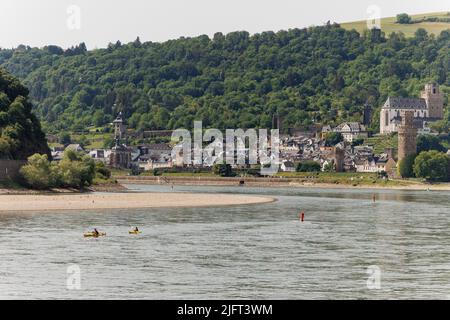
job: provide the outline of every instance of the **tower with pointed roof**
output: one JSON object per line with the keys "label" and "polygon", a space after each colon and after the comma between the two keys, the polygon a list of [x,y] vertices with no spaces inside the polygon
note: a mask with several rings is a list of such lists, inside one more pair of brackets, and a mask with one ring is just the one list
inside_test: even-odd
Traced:
{"label": "tower with pointed roof", "polygon": [[126,127],[124,123],[123,117],[121,111],[113,122],[114,130],[114,136],[115,144],[111,151],[110,158],[110,166],[114,168],[123,168],[127,169],[131,167],[131,152],[127,146],[122,142],[126,137]]}

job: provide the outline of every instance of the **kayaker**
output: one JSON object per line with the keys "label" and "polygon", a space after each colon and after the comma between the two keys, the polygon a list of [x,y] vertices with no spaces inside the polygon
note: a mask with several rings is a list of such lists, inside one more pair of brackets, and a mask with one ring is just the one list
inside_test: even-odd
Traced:
{"label": "kayaker", "polygon": [[139,232],[139,231],[138,227],[135,227],[134,230],[134,232]]}
{"label": "kayaker", "polygon": [[95,228],[94,227],[94,232],[93,232],[97,237],[99,234],[99,233],[97,229]]}

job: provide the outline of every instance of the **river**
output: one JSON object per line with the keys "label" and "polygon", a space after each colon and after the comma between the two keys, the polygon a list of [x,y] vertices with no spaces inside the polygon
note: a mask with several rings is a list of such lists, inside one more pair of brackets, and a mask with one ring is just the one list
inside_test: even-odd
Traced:
{"label": "river", "polygon": [[[254,299],[450,299],[450,193],[435,191],[359,190],[304,188],[197,187],[187,186],[174,186],[177,192],[245,193],[267,195],[276,198],[276,202],[258,205],[200,208],[175,208],[64,212],[0,213],[0,299],[11,299]],[[148,186],[130,185],[135,191],[172,192],[169,186]],[[106,238],[84,239],[82,233],[94,227],[107,232]],[[128,230],[137,224],[144,233],[137,236],[128,235]],[[305,222],[298,221],[301,210],[305,213]],[[377,201],[371,201],[374,193]]]}

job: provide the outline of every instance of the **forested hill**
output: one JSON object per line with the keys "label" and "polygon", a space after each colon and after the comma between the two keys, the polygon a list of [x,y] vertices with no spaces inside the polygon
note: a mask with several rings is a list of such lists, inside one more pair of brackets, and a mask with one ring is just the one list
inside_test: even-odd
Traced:
{"label": "forested hill", "polygon": [[[108,48],[88,51],[83,44],[67,51],[53,45],[40,49],[21,46],[12,50],[0,50],[0,65],[24,81],[36,105],[36,112],[42,119],[47,131],[81,130],[91,125],[101,126],[111,121],[118,110],[123,110],[131,128],[156,129],[191,128],[193,119],[204,120],[204,126],[221,128],[232,127],[269,127],[274,112],[284,117],[284,127],[296,127],[314,122],[331,124],[343,120],[361,121],[363,104],[368,102],[378,109],[388,95],[401,96],[418,96],[425,83],[432,80],[438,83],[447,96],[450,91],[449,60],[450,30],[444,31],[438,36],[431,36],[420,28],[412,38],[406,38],[401,34],[384,35],[373,31],[361,35],[355,31],[347,31],[337,25],[325,26],[250,35],[246,32],[235,32],[225,35],[218,33],[211,39],[206,36],[173,40],[162,43],[142,43],[138,40],[127,44],[111,44]],[[372,127],[377,128],[378,116],[375,112]]]}
{"label": "forested hill", "polygon": [[28,99],[28,90],[18,82],[19,81],[0,69],[0,159],[14,159],[25,160],[29,156],[35,153],[48,154],[50,153],[45,136],[41,129],[39,121],[31,112],[32,106]]}

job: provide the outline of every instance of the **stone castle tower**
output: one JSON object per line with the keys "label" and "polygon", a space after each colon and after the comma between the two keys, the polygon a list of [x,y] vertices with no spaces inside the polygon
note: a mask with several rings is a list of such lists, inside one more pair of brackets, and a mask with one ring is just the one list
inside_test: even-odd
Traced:
{"label": "stone castle tower", "polygon": [[414,117],[414,111],[404,111],[401,116],[402,121],[398,128],[398,161],[400,161],[407,156],[411,154],[415,154],[417,151],[417,144],[416,140],[417,136],[417,128],[415,128],[413,123]]}
{"label": "stone castle tower", "polygon": [[428,118],[443,119],[443,95],[440,91],[438,85],[433,83],[429,83],[425,85],[425,89],[422,91],[421,96],[426,102],[428,110]]}

